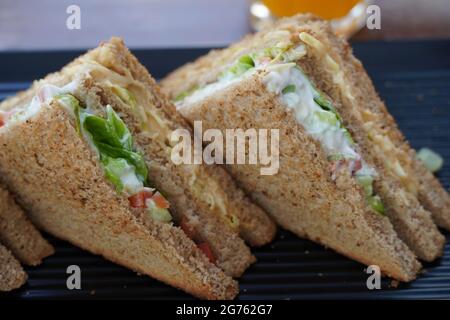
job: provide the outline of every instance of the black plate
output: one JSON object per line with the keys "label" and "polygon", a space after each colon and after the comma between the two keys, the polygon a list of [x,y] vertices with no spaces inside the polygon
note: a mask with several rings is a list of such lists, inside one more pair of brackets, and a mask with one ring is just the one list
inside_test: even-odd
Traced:
{"label": "black plate", "polygon": [[[275,242],[267,247],[253,250],[259,261],[247,271],[240,281],[241,287],[240,299],[397,299],[450,298],[450,245],[447,240],[444,257],[434,263],[425,265],[426,272],[416,281],[393,288],[390,279],[382,279],[382,290],[368,290],[366,286],[367,275],[364,266],[308,241],[302,240],[287,232],[280,232]],[[450,186],[450,73],[450,41],[426,42],[397,42],[389,43],[375,42],[355,45],[355,53],[363,62],[394,117],[414,148],[429,147],[441,154],[447,162],[438,175],[447,190]],[[29,281],[24,287],[9,294],[1,294],[0,298],[40,299],[44,298],[63,299],[73,298],[170,299],[182,299],[191,298],[187,294],[144,276],[138,276],[133,272],[83,251],[65,242],[49,237],[56,248],[56,254],[48,259],[39,267],[26,269],[29,275]],[[0,53],[0,100],[28,87],[33,79],[40,78],[49,72],[56,71],[82,52],[12,52]],[[134,51],[142,63],[147,66],[154,76],[159,78],[180,65],[206,52],[206,49],[171,49],[167,50],[140,50]],[[66,268],[73,264],[80,265],[82,272],[82,289],[69,291],[66,287]]]}

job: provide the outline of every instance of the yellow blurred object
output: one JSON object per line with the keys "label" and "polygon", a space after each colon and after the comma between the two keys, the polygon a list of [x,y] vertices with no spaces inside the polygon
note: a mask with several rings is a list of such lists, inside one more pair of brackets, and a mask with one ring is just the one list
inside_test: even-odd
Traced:
{"label": "yellow blurred object", "polygon": [[312,13],[325,19],[341,18],[347,15],[354,6],[360,2],[360,0],[263,0],[262,3],[267,6],[271,13],[277,17],[282,17],[291,16],[300,13],[307,12]]}
{"label": "yellow blurred object", "polygon": [[294,15],[298,13],[312,13],[324,19],[330,20],[333,29],[336,34],[349,38],[356,32],[362,28],[365,24],[366,14],[366,9],[373,0],[253,0],[250,9],[251,26],[257,31],[269,25],[277,19]]}

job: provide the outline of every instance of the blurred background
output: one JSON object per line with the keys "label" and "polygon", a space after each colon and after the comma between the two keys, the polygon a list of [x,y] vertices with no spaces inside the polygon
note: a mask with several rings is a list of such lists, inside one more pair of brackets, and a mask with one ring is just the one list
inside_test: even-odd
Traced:
{"label": "blurred background", "polygon": [[[136,48],[207,47],[223,46],[237,40],[252,30],[250,15],[251,0],[96,0],[42,0],[38,1],[16,0],[0,0],[0,50],[70,49],[95,47],[99,41],[107,39],[113,35],[123,36],[129,46]],[[369,30],[364,27],[351,38],[356,41],[364,41],[374,39],[450,38],[450,0],[373,0],[381,9],[381,30]],[[272,10],[281,14],[304,8],[310,8],[311,3],[316,3],[315,8],[324,14],[333,14],[337,3],[359,2],[351,0],[287,0],[263,0]],[[66,10],[69,5],[78,5],[81,10],[81,30],[69,30],[66,26],[66,20],[69,15]],[[299,8],[291,5],[297,1],[301,4]]]}

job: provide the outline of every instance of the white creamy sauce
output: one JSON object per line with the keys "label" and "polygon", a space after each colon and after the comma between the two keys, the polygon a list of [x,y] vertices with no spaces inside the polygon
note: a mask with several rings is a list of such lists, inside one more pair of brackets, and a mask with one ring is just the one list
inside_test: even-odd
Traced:
{"label": "white creamy sauce", "polygon": [[61,94],[70,93],[74,91],[78,85],[77,81],[73,81],[62,87],[59,87],[46,83],[41,86],[37,91],[36,95],[32,99],[28,105],[10,110],[11,115],[6,123],[6,126],[11,123],[18,122],[22,122],[26,121],[36,115],[40,110],[43,103],[48,103],[56,96]]}
{"label": "white creamy sauce", "polygon": [[[314,97],[317,95],[316,91],[303,73],[297,68],[294,62],[289,64],[281,64],[272,66],[268,68],[268,72],[263,81],[266,85],[269,91],[279,95],[284,105],[293,110],[297,120],[314,139],[319,140],[326,151],[327,155],[342,154],[352,158],[358,159],[360,158],[356,151],[352,147],[345,134],[345,130],[341,127],[339,121],[334,124],[320,120],[320,114],[330,112],[324,110],[314,101]],[[295,91],[281,95],[283,89],[289,85],[295,85]]]}
{"label": "white creamy sauce", "polygon": [[[178,109],[191,104],[196,103],[209,96],[211,96],[215,93],[239,82],[253,75],[260,70],[265,71],[263,78],[264,83],[269,91],[275,93],[281,100],[282,104],[293,111],[298,123],[304,127],[305,131],[315,139],[318,140],[328,156],[337,155],[342,155],[346,158],[361,161],[361,168],[354,173],[357,175],[366,175],[374,177],[377,175],[376,170],[366,164],[353,146],[353,144],[347,136],[348,132],[342,127],[340,121],[330,121],[322,120],[330,117],[331,112],[322,109],[314,100],[319,94],[312,85],[310,81],[296,65],[296,63],[280,63],[276,64],[260,64],[238,77],[226,77],[197,90],[189,96],[176,104]],[[294,85],[296,89],[291,92],[282,94],[283,89],[290,85]],[[296,48],[302,55],[303,47]]]}
{"label": "white creamy sauce", "polygon": [[[269,64],[270,66],[270,60],[268,61],[261,57],[254,57],[255,67],[249,70],[243,74],[237,77],[230,74],[224,77],[219,77],[218,80],[199,89],[195,91],[184,99],[176,103],[176,108],[182,108],[187,105],[195,103],[202,100],[211,95],[230,86],[243,80],[250,77],[258,71],[263,69]],[[295,47],[284,52],[285,59],[287,59],[291,61],[299,59],[306,54],[306,49],[304,45],[300,45]]]}
{"label": "white creamy sauce", "polygon": [[[285,63],[266,67],[268,71],[263,80],[268,90],[278,95],[285,106],[293,110],[295,116],[298,123],[302,125],[307,133],[320,142],[325,151],[328,156],[337,155],[343,155],[347,158],[357,160],[361,160],[362,167],[355,174],[362,175],[376,176],[376,171],[365,163],[352,145],[352,143],[348,137],[346,131],[341,125],[340,121],[331,122],[322,120],[325,117],[329,116],[331,112],[322,109],[313,99],[319,94],[312,85],[310,81],[296,65],[295,63]],[[283,94],[283,89],[293,84],[296,88],[291,92]]]}
{"label": "white creamy sauce", "polygon": [[181,101],[176,103],[176,108],[182,108],[185,106],[195,103],[204,99],[211,95],[224,89],[247,78],[256,72],[257,68],[253,68],[238,77],[234,77],[230,76],[220,78],[219,80],[213,83],[209,84],[202,88],[195,91],[190,95]]}
{"label": "white creamy sauce", "polygon": [[144,186],[143,182],[139,180],[136,174],[136,171],[134,167],[127,164],[125,168],[121,171],[119,177],[122,183],[123,187],[123,191],[126,195],[131,196],[138,193],[143,190]]}

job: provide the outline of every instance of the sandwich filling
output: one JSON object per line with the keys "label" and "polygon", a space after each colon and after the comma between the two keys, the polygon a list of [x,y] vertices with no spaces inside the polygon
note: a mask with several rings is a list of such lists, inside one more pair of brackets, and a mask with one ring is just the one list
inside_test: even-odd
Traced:
{"label": "sandwich filling", "polygon": [[331,170],[331,177],[334,181],[340,171],[345,170],[360,184],[364,191],[368,205],[376,212],[384,215],[384,207],[379,196],[373,193],[373,182],[377,176],[377,172],[362,159],[349,132],[344,126],[340,116],[333,107],[332,103],[325,98],[323,94],[316,89],[308,78],[294,61],[303,56],[306,52],[303,44],[296,47],[288,44],[281,44],[259,52],[242,56],[232,65],[219,75],[217,81],[200,88],[191,89],[178,95],[175,99],[177,108],[182,108],[190,104],[197,102],[214,93],[230,86],[257,73],[261,74],[266,88],[277,96],[282,104],[292,111],[298,123],[302,125],[306,132],[320,143],[327,156],[328,160],[332,163]]}
{"label": "sandwich filling", "polygon": [[[146,106],[151,101],[155,101],[150,91],[140,82],[135,80],[128,70],[122,70],[124,73],[117,73],[101,64],[96,61],[108,60],[108,51],[99,51],[96,60],[83,58],[82,64],[78,64],[65,69],[66,73],[71,73],[74,77],[78,74],[88,74],[98,82],[110,87],[111,91],[119,97],[122,102],[129,106],[139,123],[140,132],[152,138],[153,143],[157,143],[166,154],[171,154],[172,148],[178,141],[171,141],[171,134],[174,129],[170,121]],[[208,176],[197,165],[187,166],[185,171],[189,176],[188,184],[196,198],[200,199],[209,205],[210,211],[217,215],[220,219],[234,230],[238,232],[239,226],[239,218],[236,211],[232,207],[226,203],[226,198],[220,185],[213,179]]]}

